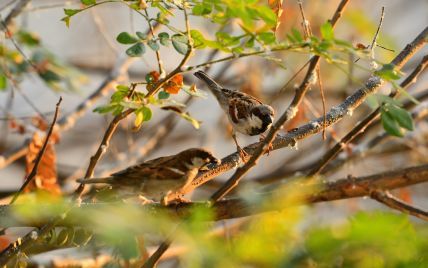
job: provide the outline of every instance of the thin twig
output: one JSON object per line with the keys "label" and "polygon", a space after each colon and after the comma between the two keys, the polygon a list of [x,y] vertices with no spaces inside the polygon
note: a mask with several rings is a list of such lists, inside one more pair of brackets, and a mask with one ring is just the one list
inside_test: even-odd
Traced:
{"label": "thin twig", "polygon": [[[318,164],[307,174],[309,177],[317,174],[322,171],[323,168],[342,151],[345,146],[355,138],[363,133],[365,128],[366,128],[376,120],[379,116],[380,111],[380,107],[365,118],[358,124],[347,134],[337,143],[329,150],[324,154]],[[415,79],[425,68],[428,64],[428,55],[423,58],[421,62],[409,76],[401,83],[399,87],[406,88],[415,81]],[[398,91],[394,91],[389,94],[389,97],[394,98],[398,93]]]}
{"label": "thin twig", "polygon": [[[165,71],[163,67],[163,64],[161,59],[159,50],[156,50],[155,52],[157,61],[158,63],[159,72],[162,78],[163,74],[164,76]],[[146,15],[146,20],[150,30],[151,33],[154,37],[154,30],[149,18],[149,15],[147,9],[144,9],[144,11]]]}
{"label": "thin twig", "polygon": [[383,22],[385,14],[385,8],[386,7],[382,6],[381,15],[380,19],[376,32],[374,36],[371,44],[369,48],[370,48],[370,54],[372,59],[374,59],[374,49],[376,46],[377,39]]}
{"label": "thin twig", "polygon": [[406,214],[408,214],[414,216],[423,220],[428,221],[428,212],[425,211],[421,209],[411,205],[393,196],[390,192],[386,191],[377,190],[373,190],[370,194],[370,197],[387,206],[393,209],[398,210]]}
{"label": "thin twig", "polygon": [[4,21],[4,24],[0,25],[0,30],[3,30],[9,26],[13,19],[19,15],[24,9],[26,6],[31,0],[21,0],[17,2],[17,3],[6,17]]}
{"label": "thin twig", "polygon": [[62,102],[62,97],[60,97],[58,103],[57,101],[54,117],[46,136],[45,140],[42,147],[37,155],[36,159],[35,157],[34,165],[31,171],[25,179],[23,184],[20,188],[15,194],[9,204],[13,204],[17,199],[23,191],[25,188],[33,179],[37,174],[39,164],[46,150],[49,140],[50,137],[52,133],[58,116],[60,103]]}

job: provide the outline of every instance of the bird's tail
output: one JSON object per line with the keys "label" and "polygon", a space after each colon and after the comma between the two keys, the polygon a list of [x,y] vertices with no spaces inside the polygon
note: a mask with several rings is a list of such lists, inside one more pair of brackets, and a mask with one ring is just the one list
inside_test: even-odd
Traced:
{"label": "bird's tail", "polygon": [[84,184],[94,184],[99,183],[110,184],[114,181],[113,177],[106,177],[102,178],[98,178],[84,179],[80,179],[76,180],[76,182]]}
{"label": "bird's tail", "polygon": [[195,76],[206,83],[212,93],[219,99],[221,98],[221,91],[222,87],[204,72],[202,71],[198,71],[194,73]]}

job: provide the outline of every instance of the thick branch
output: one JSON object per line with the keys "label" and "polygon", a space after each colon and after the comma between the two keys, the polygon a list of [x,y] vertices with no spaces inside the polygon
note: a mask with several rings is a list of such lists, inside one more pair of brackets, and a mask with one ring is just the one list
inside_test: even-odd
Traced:
{"label": "thick branch", "polygon": [[[424,165],[380,173],[368,176],[360,177],[349,177],[330,182],[316,181],[310,183],[302,184],[300,182],[287,184],[283,189],[257,194],[256,199],[269,198],[277,193],[286,193],[288,190],[294,193],[301,193],[300,202],[289,204],[281,203],[276,206],[260,206],[260,203],[248,203],[245,199],[239,198],[234,198],[218,201],[212,207],[215,212],[215,220],[231,219],[236,218],[254,215],[270,211],[274,211],[296,205],[301,205],[309,203],[316,203],[360,197],[369,196],[373,190],[390,190],[417,184],[428,182],[428,164]],[[165,212],[174,217],[187,218],[194,211],[195,207],[207,207],[207,202],[193,202],[191,203],[182,203],[165,207],[159,204],[150,204],[141,207],[145,211],[154,215]],[[0,226],[9,227],[38,226],[44,224],[41,222],[32,222],[16,215],[14,211],[25,205],[4,205],[0,207]],[[106,207],[109,208],[112,204],[92,203],[83,204],[78,208],[74,208],[62,224],[75,225],[85,225],[89,222],[81,219],[83,214],[90,218],[94,214],[90,212],[94,210],[99,211]],[[87,210],[86,215],[80,212]]]}

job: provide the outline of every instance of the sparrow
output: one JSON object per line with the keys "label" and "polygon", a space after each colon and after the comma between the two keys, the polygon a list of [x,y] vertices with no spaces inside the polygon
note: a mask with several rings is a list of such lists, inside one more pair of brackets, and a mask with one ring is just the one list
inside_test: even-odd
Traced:
{"label": "sparrow", "polygon": [[205,73],[202,71],[198,71],[193,74],[201,80],[205,82],[210,90],[216,98],[224,112],[226,113],[233,128],[232,137],[240,154],[241,158],[245,161],[247,154],[239,145],[236,138],[236,132],[251,136],[261,135],[272,125],[274,116],[274,109],[270,106],[263,103],[261,101],[250,95],[245,93],[224,88],[217,83]]}
{"label": "sparrow", "polygon": [[204,149],[196,148],[192,148],[183,151],[175,155],[161,157],[131,166],[121,171],[112,174],[108,177],[101,178],[81,179],[76,181],[84,184],[96,184],[100,183],[110,185],[112,189],[117,191],[124,198],[137,195],[145,202],[150,202],[148,199],[159,201],[164,205],[168,205],[170,195],[183,189],[191,183],[201,169],[206,168],[206,165],[212,163],[218,164],[221,162],[212,153]]}

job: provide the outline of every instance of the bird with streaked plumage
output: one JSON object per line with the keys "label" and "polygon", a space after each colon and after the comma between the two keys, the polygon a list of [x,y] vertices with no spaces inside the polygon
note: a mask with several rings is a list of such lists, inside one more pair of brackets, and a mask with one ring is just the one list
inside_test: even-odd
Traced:
{"label": "bird with streaked plumage", "polygon": [[274,117],[274,109],[270,106],[261,102],[261,101],[250,95],[245,93],[224,88],[216,82],[203,71],[198,71],[193,74],[205,83],[216,98],[222,109],[227,115],[233,129],[232,137],[236,145],[241,157],[244,161],[247,154],[239,145],[236,138],[236,132],[251,136],[260,135],[264,133],[272,125]]}
{"label": "bird with streaked plumage", "polygon": [[196,148],[191,148],[183,151],[175,155],[161,157],[154,159],[132,166],[103,178],[80,179],[76,181],[85,184],[106,184],[110,185],[113,191],[117,192],[118,196],[125,199],[131,197],[138,196],[146,202],[150,202],[148,199],[159,201],[165,206],[170,202],[169,198],[175,193],[187,187],[197,175],[199,171],[203,169],[209,164],[218,164],[221,162],[212,153],[204,149]]}

